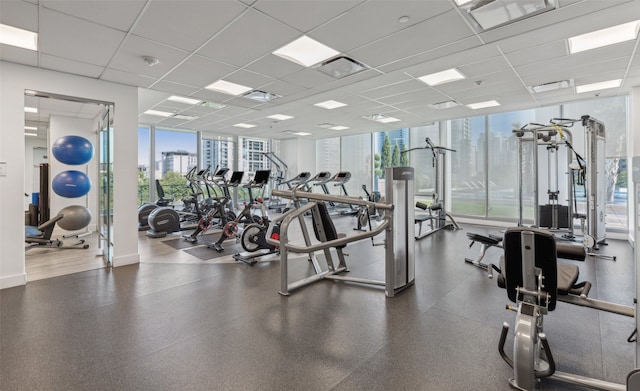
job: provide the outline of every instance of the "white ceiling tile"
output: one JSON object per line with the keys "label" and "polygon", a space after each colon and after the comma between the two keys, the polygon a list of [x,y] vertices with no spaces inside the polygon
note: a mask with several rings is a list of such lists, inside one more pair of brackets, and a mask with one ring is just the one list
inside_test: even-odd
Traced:
{"label": "white ceiling tile", "polygon": [[267,55],[252,63],[246,66],[245,69],[273,78],[278,79],[282,78],[286,76],[300,71],[306,69],[306,68],[293,62],[286,60],[281,57],[274,55]]}
{"label": "white ceiling tile", "polygon": [[19,48],[14,46],[0,44],[0,60],[10,62],[32,66],[38,66],[38,52],[26,49]]}
{"label": "white ceiling tile", "polygon": [[34,32],[39,32],[38,19],[38,6],[24,1],[0,1],[0,23]]}
{"label": "white ceiling tile", "polygon": [[[431,50],[463,40],[473,35],[472,31],[458,16],[456,12],[452,10],[394,34],[381,39],[372,44],[366,45],[357,49],[349,51],[354,58],[370,66],[376,67],[429,50]],[[415,37],[426,37],[419,40]]]}
{"label": "white ceiling tile", "polygon": [[291,0],[262,0],[255,5],[255,9],[259,10],[270,16],[283,22],[304,33],[309,31],[320,25],[325,23],[345,12],[355,6],[363,2],[363,0],[349,0],[333,1],[313,0],[309,1]]}
{"label": "white ceiling tile", "polygon": [[181,49],[189,51],[195,50],[244,11],[247,7],[238,2],[226,0],[210,1],[202,1],[183,0],[179,1],[152,1],[139,23],[133,31],[134,34]]}
{"label": "white ceiling tile", "polygon": [[62,72],[71,73],[94,78],[98,78],[104,70],[104,67],[91,64],[87,64],[77,61],[73,61],[63,58],[42,54],[39,63],[41,67]]}
{"label": "white ceiling tile", "polygon": [[106,66],[125,36],[125,34],[117,30],[102,26],[46,9],[41,9],[40,17],[39,52],[91,64]]}
{"label": "white ceiling tile", "polygon": [[161,80],[154,83],[151,87],[155,90],[167,92],[178,95],[186,96],[190,96],[195,92],[199,91],[199,88],[191,86]]}
{"label": "white ceiling tile", "polygon": [[193,55],[185,61],[176,69],[167,75],[164,80],[195,86],[204,87],[212,83],[237,70],[238,68],[225,64],[197,55]]}
{"label": "white ceiling tile", "polygon": [[[155,78],[160,78],[188,56],[187,52],[162,45],[144,38],[133,36],[129,36],[113,58],[110,64],[110,68]],[[156,57],[159,61],[155,66],[148,66],[143,59],[144,56]]]}
{"label": "white ceiling tile", "polygon": [[[310,36],[339,51],[346,52],[386,37],[402,30],[415,28],[415,25],[441,14],[452,10],[451,2],[444,0],[416,1],[396,0],[392,1],[369,1],[358,6],[311,32]],[[405,23],[401,23],[397,20],[402,16],[407,16],[411,19]],[[415,42],[408,45],[404,42],[406,46],[412,46]],[[360,60],[367,62],[364,58]],[[434,19],[434,23],[439,23]]]}
{"label": "white ceiling tile", "polygon": [[135,74],[121,71],[113,69],[106,69],[100,78],[102,80],[114,82],[126,85],[131,85],[140,87],[147,88],[153,84],[157,79]]}
{"label": "white ceiling tile", "polygon": [[66,14],[125,32],[129,30],[146,3],[146,0],[106,1],[90,1],[86,0],[82,1],[74,0],[40,0],[41,6]]}
{"label": "white ceiling tile", "polygon": [[305,69],[301,71],[287,76],[282,78],[285,81],[303,86],[303,87],[310,88],[316,87],[320,85],[334,81],[335,79],[325,74],[314,69]]}
{"label": "white ceiling tile", "polygon": [[407,79],[400,82],[384,85],[378,88],[367,90],[369,91],[363,91],[359,93],[361,95],[371,99],[380,99],[386,97],[403,94],[409,92],[424,89],[428,87],[423,83],[417,80],[413,79]]}
{"label": "white ceiling tile", "polygon": [[244,66],[266,55],[299,37],[300,33],[294,29],[263,14],[251,9],[246,12],[220,33],[197,52],[198,54],[237,66]]}

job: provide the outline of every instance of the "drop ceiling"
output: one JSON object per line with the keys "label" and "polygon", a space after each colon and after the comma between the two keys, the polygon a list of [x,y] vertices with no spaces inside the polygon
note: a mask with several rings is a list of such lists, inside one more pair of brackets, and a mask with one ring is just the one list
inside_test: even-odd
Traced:
{"label": "drop ceiling", "polygon": [[[214,0],[210,1],[134,0],[121,1],[105,0],[1,0],[0,22],[39,33],[39,50],[35,52],[0,44],[0,60],[139,87],[139,123],[212,133],[283,139],[294,137],[291,132],[307,132],[314,139],[411,127],[439,120],[534,108],[573,101],[628,94],[630,87],[640,85],[640,63],[637,40],[569,55],[567,38],[640,18],[640,0],[557,0],[555,9],[499,28],[478,32],[454,0]],[[307,68],[274,55],[273,51],[305,35],[366,66],[365,70],[337,80],[313,67]],[[533,94],[527,87],[573,78],[575,85],[622,78],[621,87],[578,95],[573,88]],[[280,96],[267,103],[212,91],[204,88],[220,78]],[[468,78],[431,87],[416,78],[451,68],[458,69]],[[225,105],[221,108],[167,101],[172,94]],[[465,104],[496,99],[501,106],[472,111]],[[165,118],[143,114],[150,109],[195,117],[190,119]],[[363,117],[379,113],[401,120],[387,125]],[[330,99],[348,104],[330,111],[313,105]],[[435,109],[429,105],[452,100],[461,104],[453,108]],[[349,128],[338,131],[317,127],[326,123]],[[278,113],[295,118],[278,121],[267,117]],[[149,66],[144,60],[145,55],[159,59],[158,65]],[[237,122],[257,125],[249,130],[233,127]]]}

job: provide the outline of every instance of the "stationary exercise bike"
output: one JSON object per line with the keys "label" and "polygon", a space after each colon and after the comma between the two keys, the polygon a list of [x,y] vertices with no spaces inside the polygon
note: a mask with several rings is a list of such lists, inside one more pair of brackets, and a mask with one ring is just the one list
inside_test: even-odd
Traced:
{"label": "stationary exercise bike", "polygon": [[[263,225],[263,217],[256,216],[251,214],[252,208],[256,205],[256,201],[251,190],[264,187],[268,182],[270,178],[270,170],[258,170],[255,174],[254,178],[246,184],[242,186],[247,189],[249,193],[249,202],[244,204],[243,208],[233,220],[226,223],[218,240],[214,243],[208,246],[208,247],[220,252],[225,251],[221,244],[226,240],[238,236],[239,224],[244,224],[246,227],[252,223]],[[263,208],[263,216],[266,216],[266,212]],[[260,198],[259,203],[263,205]]]}

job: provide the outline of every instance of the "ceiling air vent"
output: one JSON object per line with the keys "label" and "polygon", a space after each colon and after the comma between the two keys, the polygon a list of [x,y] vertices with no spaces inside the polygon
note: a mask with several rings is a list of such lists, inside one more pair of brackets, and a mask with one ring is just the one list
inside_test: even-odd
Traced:
{"label": "ceiling air vent", "polygon": [[366,66],[350,58],[343,56],[337,57],[322,63],[317,67],[318,70],[328,75],[337,79],[352,75],[366,69]]}

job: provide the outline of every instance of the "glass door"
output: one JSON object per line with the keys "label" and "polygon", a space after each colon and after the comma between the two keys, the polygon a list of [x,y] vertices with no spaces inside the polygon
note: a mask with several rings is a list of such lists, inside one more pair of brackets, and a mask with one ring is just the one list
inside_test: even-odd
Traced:
{"label": "glass door", "polygon": [[112,107],[107,105],[101,122],[99,142],[100,143],[99,154],[99,178],[100,183],[99,198],[99,245],[102,251],[103,257],[108,268],[112,266],[113,249],[112,234],[113,215],[112,211],[113,205],[113,162],[111,150],[112,137],[111,120]]}

